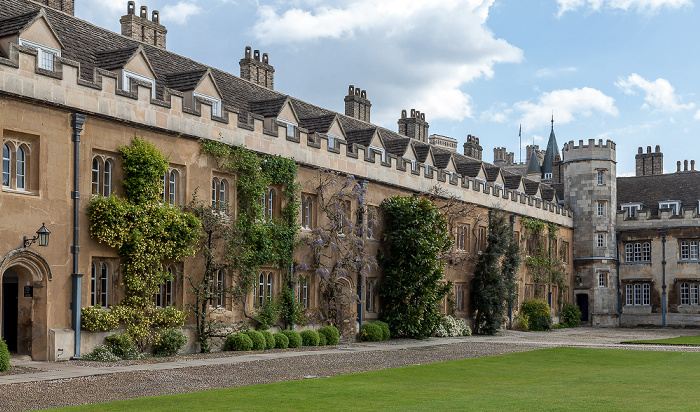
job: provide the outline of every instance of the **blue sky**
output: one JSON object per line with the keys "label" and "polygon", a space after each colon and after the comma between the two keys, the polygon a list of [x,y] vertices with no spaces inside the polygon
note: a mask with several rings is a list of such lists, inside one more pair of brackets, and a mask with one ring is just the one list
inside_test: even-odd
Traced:
{"label": "blue sky", "polygon": [[[431,133],[447,135],[464,142],[468,134],[479,136],[486,162],[493,160],[493,148],[504,146],[518,158],[518,128],[522,124],[523,146],[533,141],[544,149],[553,111],[559,147],[569,140],[610,139],[617,143],[618,175],[632,175],[637,147],[661,145],[667,172],[676,171],[676,161],[695,159],[700,147],[700,82],[698,78],[700,63],[700,19],[693,0],[444,0],[436,1],[414,0],[151,0],[137,3],[161,11],[161,23],[167,27],[168,50],[238,75],[245,45],[268,53],[275,70],[275,90],[342,113],[349,83],[366,90],[372,105],[372,122],[395,131],[402,109],[416,109],[426,114]],[[126,12],[126,0],[76,0],[76,16],[117,32],[119,17]]]}

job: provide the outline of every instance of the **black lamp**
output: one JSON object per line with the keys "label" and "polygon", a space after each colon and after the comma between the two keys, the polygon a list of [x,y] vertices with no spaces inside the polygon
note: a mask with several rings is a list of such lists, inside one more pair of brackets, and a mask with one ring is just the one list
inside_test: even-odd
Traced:
{"label": "black lamp", "polygon": [[38,236],[35,236],[30,239],[25,236],[23,238],[23,247],[27,248],[38,240],[39,242],[39,246],[48,246],[49,242],[49,236],[51,232],[47,229],[44,223],[42,223],[42,227],[36,232]]}

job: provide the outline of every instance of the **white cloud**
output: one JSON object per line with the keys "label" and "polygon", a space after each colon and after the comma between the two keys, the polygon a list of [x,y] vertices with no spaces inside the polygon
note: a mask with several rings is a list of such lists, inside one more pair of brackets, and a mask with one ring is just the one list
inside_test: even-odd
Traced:
{"label": "white cloud", "polygon": [[634,95],[637,89],[642,90],[646,94],[644,98],[645,103],[641,107],[645,109],[654,109],[658,111],[669,112],[673,112],[692,109],[696,106],[692,103],[685,104],[681,103],[681,99],[676,95],[674,87],[666,79],[660,78],[653,81],[649,81],[634,73],[625,79],[621,78],[614,84],[626,94]]}
{"label": "white cloud", "polygon": [[558,8],[558,18],[568,11],[574,11],[582,7],[586,7],[593,11],[599,11],[602,9],[608,9],[635,10],[640,13],[654,13],[663,7],[674,9],[693,6],[692,0],[557,0]]}
{"label": "white cloud", "polygon": [[174,5],[167,5],[163,6],[161,24],[167,24],[171,22],[178,24],[184,24],[189,17],[201,13],[202,9],[194,3],[186,2],[181,1]]}
{"label": "white cloud", "polygon": [[472,115],[472,98],[460,88],[474,79],[494,76],[493,66],[498,63],[518,62],[522,60],[522,51],[495,36],[486,25],[489,9],[495,0],[445,0],[441,1],[407,0],[347,0],[335,2],[321,2],[313,0],[295,0],[292,5],[286,3],[259,7],[259,19],[252,30],[259,42],[265,45],[278,45],[308,53],[304,58],[318,67],[330,63],[333,67],[334,79],[325,79],[329,84],[314,84],[320,90],[337,87],[335,81],[358,85],[367,90],[372,103],[372,121],[381,124],[391,124],[392,130],[401,110],[414,108],[426,114],[428,120],[443,119],[461,120]]}
{"label": "white cloud", "polygon": [[544,77],[551,77],[560,74],[573,73],[578,70],[574,67],[566,67],[564,68],[555,69],[545,68],[541,69],[535,72],[535,77],[541,78]]}
{"label": "white cloud", "polygon": [[582,117],[588,117],[597,112],[613,116],[617,116],[619,112],[614,103],[614,99],[596,89],[586,87],[564,90],[559,90],[543,93],[536,102],[526,101],[514,103],[514,109],[522,113],[520,121],[524,130],[531,130],[540,129],[551,121],[553,111],[555,120],[558,124],[565,124]]}

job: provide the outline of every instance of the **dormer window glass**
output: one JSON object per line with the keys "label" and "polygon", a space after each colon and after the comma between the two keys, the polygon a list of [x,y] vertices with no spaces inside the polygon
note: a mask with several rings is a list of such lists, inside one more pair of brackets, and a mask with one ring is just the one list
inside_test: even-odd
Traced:
{"label": "dormer window glass", "polygon": [[386,163],[387,159],[386,150],[375,146],[370,145],[369,148],[371,150],[375,150],[381,154],[381,161],[384,163]]}
{"label": "dormer window glass", "polygon": [[681,201],[677,201],[673,200],[675,201],[667,201],[659,202],[659,209],[661,209],[666,208],[671,209],[672,215],[679,215],[680,211],[680,207]]}
{"label": "dormer window glass", "polygon": [[296,138],[296,130],[298,126],[298,124],[281,118],[277,118],[277,121],[285,124],[286,128],[286,136],[289,138]]}
{"label": "dormer window glass", "polygon": [[328,147],[331,148],[339,148],[339,146],[337,143],[338,140],[345,140],[341,137],[333,134],[328,133],[327,135],[328,141]]}
{"label": "dormer window glass", "polygon": [[220,99],[197,92],[193,92],[193,107],[195,107],[195,103],[197,98],[204,100],[211,104],[212,110],[212,115],[219,117],[221,117],[222,113],[222,108],[221,99]]}
{"label": "dormer window glass", "polygon": [[44,45],[20,38],[19,41],[19,45],[37,50],[38,52],[38,64],[39,68],[52,71],[54,70],[54,56],[61,56],[61,51]]}
{"label": "dormer window glass", "polygon": [[155,79],[151,78],[132,72],[128,70],[122,70],[122,89],[126,91],[131,91],[131,80],[137,80],[146,83],[150,84],[152,98],[155,98]]}
{"label": "dormer window glass", "polygon": [[638,211],[642,209],[642,203],[625,203],[621,205],[621,210],[625,211],[626,213],[626,218],[635,218]]}
{"label": "dormer window glass", "polygon": [[409,158],[404,157],[405,160],[410,161],[411,165],[411,169],[412,171],[416,171],[417,161],[415,159]]}

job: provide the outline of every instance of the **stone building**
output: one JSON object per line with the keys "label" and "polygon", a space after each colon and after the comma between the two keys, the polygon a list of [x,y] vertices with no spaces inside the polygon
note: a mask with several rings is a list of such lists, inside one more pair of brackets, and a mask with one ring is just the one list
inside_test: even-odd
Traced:
{"label": "stone building", "polygon": [[[163,178],[163,202],[186,204],[198,187],[213,188],[199,193],[207,200],[228,202],[236,210],[236,176],[222,172],[212,159],[200,153],[200,141],[209,139],[246,147],[259,153],[294,158],[299,166],[300,198],[309,200],[309,213],[301,216],[302,232],[328,219],[313,208],[316,194],[312,181],[320,169],[328,169],[360,179],[368,186],[364,204],[348,204],[348,212],[358,217],[365,208],[376,208],[387,196],[425,194],[437,185],[475,209],[473,214],[456,222],[450,229],[455,239],[453,255],[460,257],[446,266],[445,279],[454,283],[455,308],[445,303],[445,310],[468,320],[472,317],[468,296],[477,255],[485,248],[488,211],[498,207],[515,218],[513,228],[519,238],[522,231],[519,217],[534,217],[557,226],[567,282],[566,301],[578,303],[593,324],[619,325],[621,288],[646,281],[656,289],[657,281],[625,272],[644,265],[617,266],[617,233],[625,243],[638,238],[619,228],[641,222],[651,199],[622,198],[615,186],[615,143],[566,144],[559,158],[553,128],[546,154],[533,147],[530,156],[540,169],[539,174],[515,173],[481,160],[482,147],[476,137],[467,140],[463,154],[431,143],[425,114],[415,110],[401,112],[397,132],[370,124],[371,104],[365,91],[350,85],[347,95],[338,98],[343,114],[285,95],[274,82],[274,69],[267,54],[245,47],[237,76],[166,51],[165,30],[154,11],[149,21],[145,7],[137,17],[135,4],[128,1],[120,35],[73,17],[74,1],[0,0],[0,126],[3,148],[3,181],[0,193],[0,331],[13,350],[40,359],[66,359],[87,350],[105,336],[79,331],[80,307],[96,304],[106,309],[124,297],[117,251],[89,237],[86,210],[92,196],[121,195],[123,174],[118,149],[138,136],[153,143],[169,158],[168,174]],[[691,238],[699,195],[670,196],[663,205],[676,204],[682,218],[671,216],[668,207],[659,209],[660,221],[685,222],[674,227],[690,263],[694,248]],[[359,291],[361,319],[375,320],[382,303],[372,291],[382,280],[381,267],[364,280],[351,276],[341,279],[345,288]],[[174,276],[163,303],[182,307],[193,300],[183,280],[197,268],[198,257],[178,262],[163,262]],[[312,270],[307,284],[299,285],[300,299],[308,308],[318,307],[321,296]],[[261,267],[266,289],[273,296],[278,293],[281,274],[277,267]],[[519,301],[532,296],[532,280],[523,264],[519,274]],[[622,200],[628,203],[641,202],[637,217],[624,219],[614,212]],[[233,323],[243,319],[241,306],[221,301],[220,312]],[[678,302],[695,302],[690,274],[678,287]],[[50,243],[46,248],[23,239],[50,230]],[[270,213],[274,215],[284,206],[281,199],[270,195]],[[622,325],[645,308],[624,308]],[[370,254],[382,247],[377,234],[367,239]],[[679,316],[691,316],[692,304],[678,304]],[[598,215],[589,202],[603,202],[603,215]],[[551,162],[551,175],[541,175],[543,161]],[[294,255],[301,263],[309,257],[301,249]],[[605,274],[606,291],[598,287],[601,274]],[[652,256],[665,250],[652,243]],[[688,209],[692,196],[696,196],[693,210]],[[693,264],[680,263],[690,273]],[[221,282],[228,282],[230,274],[223,274]],[[603,247],[596,243],[603,234]]]}

